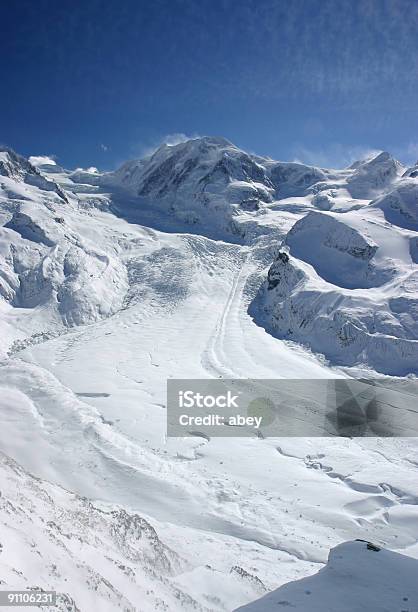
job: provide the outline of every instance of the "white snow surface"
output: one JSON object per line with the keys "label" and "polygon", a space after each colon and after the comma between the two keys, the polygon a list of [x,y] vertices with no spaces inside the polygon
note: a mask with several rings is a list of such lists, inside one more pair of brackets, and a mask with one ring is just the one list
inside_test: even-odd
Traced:
{"label": "white snow surface", "polygon": [[418,298],[417,235],[412,232],[390,224],[383,218],[377,205],[343,212],[312,211],[295,223],[287,235],[285,248],[276,256],[268,275],[250,309],[254,319],[278,337],[299,342],[326,356],[334,364],[369,367],[381,373],[400,376],[418,373]]}
{"label": "white snow surface", "polygon": [[290,581],[313,574],[326,563],[329,550],[344,541],[362,538],[412,557],[418,557],[418,445],[415,439],[358,439],[166,438],[166,382],[168,378],[329,378],[385,374],[417,374],[417,231],[388,218],[380,200],[405,184],[418,185],[418,181],[388,155],[339,171],[270,160],[247,154],[222,138],[203,138],[161,148],[148,158],[127,163],[114,173],[67,170],[38,158],[31,163],[7,149],[0,153],[0,427],[0,516],[5,529],[0,536],[0,576],[10,588],[41,585],[72,599],[73,610],[233,610]]}
{"label": "white snow surface", "polygon": [[363,610],[370,612],[391,612],[399,610],[409,612],[418,609],[418,589],[417,584],[418,562],[414,559],[369,545],[365,542],[349,542],[337,546],[331,552],[326,566],[313,576],[286,585],[251,604],[238,609],[242,612],[271,612],[285,609],[289,607],[296,612],[351,612]]}

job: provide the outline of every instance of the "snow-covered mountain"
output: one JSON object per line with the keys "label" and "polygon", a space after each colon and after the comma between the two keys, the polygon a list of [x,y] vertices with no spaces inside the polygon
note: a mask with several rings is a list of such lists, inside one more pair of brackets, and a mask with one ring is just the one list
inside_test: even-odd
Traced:
{"label": "snow-covered mountain", "polygon": [[78,210],[78,203],[53,180],[44,176],[39,169],[16,154],[7,151],[2,153],[2,170],[0,198],[0,211],[2,224],[0,231],[0,294],[5,302],[18,309],[31,309],[37,319],[38,309],[42,309],[42,318],[47,308],[50,325],[54,326],[60,320],[68,326],[86,323],[111,314],[120,308],[127,289],[127,279],[126,270],[115,255],[117,249],[113,246],[107,250],[99,246],[98,235],[83,234],[77,226],[82,218]]}
{"label": "snow-covered mountain", "polygon": [[418,269],[414,260],[416,237],[400,227],[389,225],[381,216],[379,202],[367,208],[341,213],[312,211],[295,223],[285,238],[287,249],[280,252],[269,270],[268,277],[252,306],[255,318],[280,337],[303,343],[326,356],[333,363],[352,365],[362,364],[383,373],[399,375],[418,372]]}
{"label": "snow-covered mountain", "polygon": [[[269,204],[286,196],[305,195],[310,187],[317,182],[338,179],[339,173],[328,171],[298,163],[277,162],[246,153],[225,139],[204,137],[190,140],[175,146],[162,145],[152,155],[140,160],[129,161],[116,171],[99,176],[89,176],[92,183],[112,188],[119,187],[134,198],[133,206],[135,210],[123,211],[132,218],[151,210],[151,218],[155,223],[161,213],[166,224],[167,215],[177,222],[176,229],[182,229],[184,224],[196,226],[198,232],[211,237],[242,241],[249,238],[255,230],[260,233],[259,224],[265,230],[262,217],[269,212]],[[74,178],[82,176],[89,181],[88,177],[78,174]]]}
{"label": "snow-covered mountain", "polygon": [[330,547],[360,537],[418,558],[416,466],[418,462],[417,440],[342,439],[166,438],[166,382],[168,378],[323,378],[417,374],[418,176],[385,153],[342,170],[317,168],[294,162],[280,162],[245,153],[223,138],[198,138],[173,146],[164,145],[142,160],[128,162],[114,172],[103,173],[94,168],[66,170],[47,157],[25,159],[6,148],[0,152],[0,382],[1,517],[6,530],[0,534],[0,573],[6,585],[54,587],[78,610],[232,610],[262,596],[266,591],[316,572],[326,561]]}

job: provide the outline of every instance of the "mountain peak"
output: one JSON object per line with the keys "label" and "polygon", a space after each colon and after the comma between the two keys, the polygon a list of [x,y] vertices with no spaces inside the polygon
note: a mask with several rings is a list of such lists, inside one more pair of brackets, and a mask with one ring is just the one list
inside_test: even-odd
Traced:
{"label": "mountain peak", "polygon": [[400,163],[388,153],[389,152],[383,151],[371,159],[366,162],[370,165],[375,165],[390,162]]}
{"label": "mountain peak", "polygon": [[228,147],[230,146],[235,147],[235,146],[232,142],[227,139],[223,137],[217,136],[203,136],[205,137],[200,137],[195,140],[197,140],[208,145],[218,146],[221,147]]}
{"label": "mountain peak", "polygon": [[238,149],[235,145],[225,138],[216,136],[203,136],[201,137],[191,138],[175,144],[164,143],[157,148],[152,157],[161,152],[166,152],[176,150],[193,150],[197,149],[201,150],[231,148]]}
{"label": "mountain peak", "polygon": [[16,153],[9,147],[2,146],[0,149],[0,175],[6,176],[10,178],[21,179],[28,173],[33,174],[37,174],[37,171],[31,163],[24,157]]}

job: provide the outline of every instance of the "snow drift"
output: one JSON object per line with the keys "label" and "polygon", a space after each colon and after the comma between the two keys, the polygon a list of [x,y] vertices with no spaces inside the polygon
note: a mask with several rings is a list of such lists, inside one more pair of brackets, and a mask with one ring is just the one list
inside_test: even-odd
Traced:
{"label": "snow drift", "polygon": [[313,576],[287,584],[251,604],[238,608],[236,612],[269,612],[280,611],[288,608],[298,612],[351,612],[363,610],[369,612],[393,612],[397,610],[404,612],[412,612],[418,608],[418,588],[416,578],[418,574],[418,561],[409,557],[385,550],[366,542],[356,541],[341,544],[331,550],[327,565]]}

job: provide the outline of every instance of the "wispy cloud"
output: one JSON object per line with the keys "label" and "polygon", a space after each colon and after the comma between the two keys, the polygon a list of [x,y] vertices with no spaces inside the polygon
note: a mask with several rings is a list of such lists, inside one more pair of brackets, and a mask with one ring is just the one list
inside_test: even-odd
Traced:
{"label": "wispy cloud", "polygon": [[294,148],[294,161],[327,168],[343,168],[349,166],[355,161],[368,159],[377,155],[382,151],[361,145],[348,147],[339,143],[332,143],[332,144],[314,149],[296,145]]}
{"label": "wispy cloud", "polygon": [[57,159],[55,155],[39,155],[37,156],[30,156],[29,159],[30,163],[31,163],[35,166],[44,165],[48,164],[49,165],[56,165],[56,159]]}
{"label": "wispy cloud", "polygon": [[185,135],[187,134],[181,133],[172,133],[174,134],[169,134],[167,135],[162,139],[160,144],[166,144],[169,146],[174,146],[183,142],[185,142],[191,138],[196,138],[197,136],[196,135],[190,136]]}
{"label": "wispy cloud", "polygon": [[152,154],[163,144],[170,146],[174,146],[183,142],[186,142],[187,140],[200,137],[201,136],[195,133],[190,135],[186,135],[185,133],[170,133],[156,139],[152,142],[140,142],[136,144],[132,147],[133,155],[140,158],[148,156]]}
{"label": "wispy cloud", "polygon": [[418,142],[411,141],[403,146],[396,147],[394,151],[394,155],[404,163],[408,165],[413,165],[417,162],[418,158]]}
{"label": "wispy cloud", "polygon": [[[302,145],[294,145],[292,152],[293,160],[299,162],[327,168],[343,168],[349,166],[355,161],[368,159],[373,157],[380,153],[382,149],[377,149],[363,145],[349,146],[339,143],[332,143],[322,147],[313,148]],[[388,148],[388,152],[405,165],[414,165],[418,159],[418,141],[411,141],[409,142]]]}
{"label": "wispy cloud", "polygon": [[[220,97],[292,101],[298,104],[317,98],[333,109],[376,110],[391,112],[395,105],[403,110],[414,111],[416,104],[417,80],[413,78],[418,68],[417,42],[418,4],[415,0],[362,0],[358,2],[327,0],[293,0],[287,3],[274,0],[241,0],[238,10],[230,10],[228,2],[214,4],[223,6],[217,19],[222,25],[214,36],[209,49],[203,33],[197,28],[194,35],[203,39],[205,55],[189,54],[183,59],[185,70],[200,76],[198,88],[194,78],[183,83],[182,92],[185,97],[217,103]],[[192,2],[184,2],[185,8]]]}

